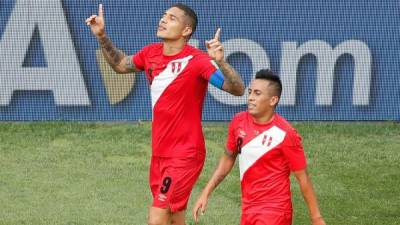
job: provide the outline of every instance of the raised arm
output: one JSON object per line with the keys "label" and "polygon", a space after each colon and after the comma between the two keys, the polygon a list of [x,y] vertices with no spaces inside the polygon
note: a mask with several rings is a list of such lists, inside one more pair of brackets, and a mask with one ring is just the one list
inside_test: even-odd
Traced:
{"label": "raised arm", "polygon": [[317,198],[310,179],[306,171],[307,170],[300,170],[294,172],[296,178],[299,184],[300,188],[301,191],[305,201],[307,204],[312,225],[326,225],[326,224],[319,210]]}
{"label": "raised arm", "polygon": [[220,35],[222,29],[218,28],[213,39],[208,41],[206,41],[206,45],[209,56],[214,59],[224,76],[224,82],[222,88],[225,91],[237,96],[243,96],[245,88],[244,84],[240,76],[236,71],[230,64],[225,61],[224,56],[224,49],[222,44],[220,41]]}
{"label": "raised arm", "polygon": [[200,209],[202,214],[204,214],[208,201],[208,199],[211,194],[214,190],[224,179],[229,173],[231,170],[235,162],[237,154],[232,153],[229,151],[225,150],[225,154],[221,157],[218,165],[216,169],[211,178],[204,189],[203,190],[200,196],[194,205],[192,213],[196,223],[199,221],[198,212]]}
{"label": "raised arm", "polygon": [[128,56],[122,51],[116,48],[112,42],[107,36],[105,31],[104,10],[102,4],[99,4],[99,10],[98,15],[93,15],[86,19],[86,24],[90,27],[92,32],[96,37],[101,47],[102,53],[106,60],[116,73],[127,73],[136,72],[140,71],[135,66],[132,61],[132,56]]}

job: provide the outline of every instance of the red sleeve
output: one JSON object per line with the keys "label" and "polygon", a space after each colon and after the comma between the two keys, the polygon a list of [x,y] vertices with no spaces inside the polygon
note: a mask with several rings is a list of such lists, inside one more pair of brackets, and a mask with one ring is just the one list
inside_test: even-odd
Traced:
{"label": "red sleeve", "polygon": [[226,149],[229,151],[234,153],[237,152],[237,148],[236,144],[237,144],[235,132],[235,119],[234,117],[229,125],[228,133],[226,143]]}
{"label": "red sleeve", "polygon": [[147,48],[143,48],[132,57],[132,61],[136,68],[143,71],[144,69],[145,71],[145,53]]}
{"label": "red sleeve", "polygon": [[207,55],[206,54],[198,56],[200,57],[200,58],[198,62],[199,67],[199,71],[202,78],[208,81],[213,73],[218,69],[218,68],[217,64]]}
{"label": "red sleeve", "polygon": [[285,143],[282,149],[284,154],[287,159],[289,163],[289,166],[291,171],[296,171],[304,169],[307,167],[305,153],[301,142],[301,138],[299,134],[294,130],[292,132],[288,132],[285,138]]}

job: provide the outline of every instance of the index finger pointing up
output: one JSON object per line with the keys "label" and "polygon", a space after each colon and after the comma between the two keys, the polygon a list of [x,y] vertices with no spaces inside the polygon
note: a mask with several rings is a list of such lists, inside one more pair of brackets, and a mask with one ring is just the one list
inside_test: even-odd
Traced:
{"label": "index finger pointing up", "polygon": [[215,34],[214,39],[219,40],[220,38],[221,28],[218,28]]}
{"label": "index finger pointing up", "polygon": [[99,4],[99,12],[98,10],[99,17],[103,17],[104,13],[103,6],[102,4]]}

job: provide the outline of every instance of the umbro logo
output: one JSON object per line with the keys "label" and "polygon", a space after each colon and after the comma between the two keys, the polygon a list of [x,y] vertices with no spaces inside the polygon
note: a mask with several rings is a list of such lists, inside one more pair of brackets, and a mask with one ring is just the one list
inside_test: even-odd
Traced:
{"label": "umbro logo", "polygon": [[245,131],[241,130],[239,130],[238,135],[239,137],[244,138],[246,135]]}

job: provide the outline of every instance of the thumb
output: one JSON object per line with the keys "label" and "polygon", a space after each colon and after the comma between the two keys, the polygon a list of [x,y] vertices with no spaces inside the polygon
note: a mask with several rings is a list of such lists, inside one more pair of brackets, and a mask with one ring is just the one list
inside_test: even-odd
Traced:
{"label": "thumb", "polygon": [[211,47],[209,45],[209,41],[207,39],[205,42],[206,49],[207,48]]}
{"label": "thumb", "polygon": [[203,216],[205,213],[206,208],[206,204],[204,202],[201,206],[201,212]]}

